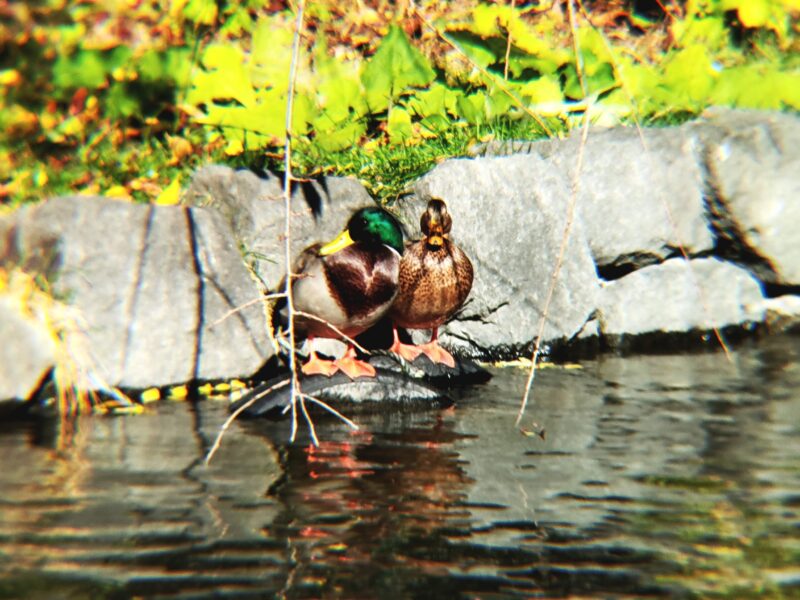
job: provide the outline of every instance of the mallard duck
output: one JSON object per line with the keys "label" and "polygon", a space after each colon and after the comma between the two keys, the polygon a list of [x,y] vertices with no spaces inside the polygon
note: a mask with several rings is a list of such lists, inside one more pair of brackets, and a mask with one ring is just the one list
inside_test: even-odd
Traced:
{"label": "mallard duck", "polygon": [[[448,236],[453,222],[445,204],[441,199],[432,198],[420,220],[420,225],[424,238],[419,241],[411,243],[405,248],[400,265],[399,292],[389,312],[393,325],[394,342],[390,350],[412,362],[422,352],[435,363],[441,363],[453,368],[455,364],[452,355],[438,344],[438,328],[456,313],[467,298],[473,282],[473,269],[470,259]],[[426,344],[417,346],[400,343],[397,326],[405,328],[432,330],[431,340]]]}
{"label": "mallard duck", "polygon": [[[367,207],[359,210],[350,218],[345,229],[337,238],[325,245],[316,244],[306,249],[295,264],[295,276],[292,287],[293,303],[296,310],[314,315],[325,322],[297,315],[295,322],[299,330],[306,333],[310,343],[315,337],[340,338],[339,334],[325,323],[331,324],[349,337],[354,337],[376,323],[388,310],[397,295],[401,255],[403,251],[403,235],[400,226],[394,217],[378,207]],[[306,374],[323,374],[329,376],[340,370],[352,378],[375,375],[375,369],[366,362],[357,360],[353,346],[348,341],[346,354],[334,362],[318,358],[309,342],[310,358],[301,370]]]}

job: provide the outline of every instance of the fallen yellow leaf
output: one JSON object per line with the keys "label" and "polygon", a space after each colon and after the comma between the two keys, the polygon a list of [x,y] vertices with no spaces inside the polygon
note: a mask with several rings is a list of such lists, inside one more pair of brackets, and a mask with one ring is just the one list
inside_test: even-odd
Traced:
{"label": "fallen yellow leaf", "polygon": [[182,386],[178,386],[171,388],[169,394],[169,399],[179,401],[185,400],[188,396],[188,388],[184,385]]}
{"label": "fallen yellow leaf", "polygon": [[140,397],[141,403],[145,404],[157,401],[161,398],[161,391],[157,388],[149,388],[141,393]]}
{"label": "fallen yellow leaf", "polygon": [[160,205],[173,205],[178,204],[180,197],[180,175],[177,175],[170,185],[163,189],[155,200],[155,204]]}
{"label": "fallen yellow leaf", "polygon": [[168,164],[177,164],[185,158],[193,153],[193,145],[186,139],[179,136],[173,136],[167,135],[167,143],[173,155]]}
{"label": "fallen yellow leaf", "polygon": [[0,85],[12,87],[19,85],[22,80],[21,74],[15,69],[8,69],[0,71]]}
{"label": "fallen yellow leaf", "polygon": [[132,198],[128,191],[126,187],[121,185],[115,185],[108,189],[104,194],[106,197],[123,200],[132,200]]}

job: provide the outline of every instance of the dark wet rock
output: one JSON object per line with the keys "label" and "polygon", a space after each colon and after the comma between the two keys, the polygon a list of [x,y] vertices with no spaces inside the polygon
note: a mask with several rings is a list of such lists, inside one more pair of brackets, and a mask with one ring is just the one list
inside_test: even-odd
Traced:
{"label": "dark wet rock", "polygon": [[[453,403],[441,390],[393,371],[376,368],[376,376],[372,378],[362,378],[351,380],[340,372],[329,378],[321,375],[304,377],[301,382],[302,392],[326,402],[350,403],[361,406],[366,402],[383,404],[390,404],[394,409],[410,403],[443,407]],[[267,417],[277,419],[287,416],[290,405],[290,389],[288,383],[288,376],[284,375],[260,385],[232,406],[232,410],[236,410],[252,401],[254,402],[242,411],[244,417]]]}
{"label": "dark wet rock", "polygon": [[598,312],[601,334],[608,337],[631,336],[655,332],[688,332],[694,330],[708,330],[736,324],[758,322],[764,319],[764,310],[758,307],[762,297],[759,283],[749,272],[730,263],[716,259],[698,259],[692,260],[672,259],[660,264],[643,268],[620,279],[605,284],[599,298]]}
{"label": "dark wet rock", "polygon": [[194,380],[224,379],[251,375],[258,370],[273,352],[266,334],[266,321],[261,303],[243,306],[261,297],[258,288],[243,263],[226,223],[214,212],[180,207],[141,205],[93,197],[64,197],[21,209],[0,222],[0,264],[18,264],[23,268],[43,271],[51,282],[54,294],[81,311],[92,357],[100,375],[110,384],[130,388],[170,385]]}
{"label": "dark wet rock", "polygon": [[[622,269],[630,270],[667,259],[681,246],[691,255],[712,250],[714,241],[705,218],[703,174],[699,159],[701,144],[696,132],[686,128],[644,129],[641,137],[635,127],[591,130],[585,145],[577,198],[577,212],[583,223],[584,234],[601,273]],[[582,138],[581,131],[576,131],[567,139],[535,142],[522,146],[518,143],[495,143],[480,150],[485,154],[501,155],[518,150],[547,161],[548,169],[563,180],[562,185],[568,192],[571,188]],[[552,198],[565,210],[567,201],[562,197]]]}
{"label": "dark wet rock", "polygon": [[762,281],[783,286],[800,286],[800,169],[800,121],[795,115],[746,111],[715,111],[699,129],[705,138],[705,166],[708,170],[710,203],[714,225],[721,239],[728,245],[722,249],[734,259],[746,262]]}
{"label": "dark wet rock", "polygon": [[[491,378],[490,372],[469,358],[456,359],[455,366],[451,368],[443,364],[431,362],[426,356],[421,355],[414,362],[402,364],[402,372],[414,378],[424,380],[439,388],[447,388],[464,385],[484,383]],[[375,366],[395,371],[398,371],[399,358],[392,354],[390,355],[377,355],[371,361]]]}
{"label": "dark wet rock", "polygon": [[[458,361],[455,369],[432,365],[429,361],[420,359],[411,364],[405,363],[393,356],[377,354],[369,357],[369,361],[376,369],[376,377],[352,380],[340,372],[330,377],[320,375],[301,376],[300,383],[303,393],[339,405],[366,411],[383,410],[386,404],[391,405],[394,409],[412,407],[430,407],[443,408],[453,404],[447,390],[453,386],[487,382],[492,374],[470,360]],[[234,411],[256,399],[242,414],[247,417],[259,417],[280,418],[285,416],[290,403],[290,392],[286,373],[258,386],[231,406]]]}
{"label": "dark wet rock", "polygon": [[50,335],[41,324],[22,313],[18,304],[7,297],[0,296],[0,361],[0,402],[7,399],[14,400],[27,400],[39,387],[43,379],[55,363],[56,348]]}
{"label": "dark wet rock", "polygon": [[[479,357],[497,357],[517,355],[528,347],[535,336],[552,271],[556,263],[566,221],[565,204],[570,190],[564,179],[551,169],[548,162],[540,157],[524,155],[476,160],[459,159],[446,161],[422,178],[416,185],[417,195],[399,201],[396,207],[405,226],[414,237],[419,237],[419,218],[431,194],[445,199],[453,218],[451,238],[469,254],[475,269],[475,278],[469,298],[462,310],[442,331],[442,343],[460,356]],[[568,339],[578,333],[595,308],[599,282],[580,218],[572,224],[561,273],[556,286],[545,329],[544,340]]]}
{"label": "dark wet rock", "polygon": [[[184,198],[189,205],[210,207],[220,212],[230,225],[245,254],[246,259],[269,289],[275,290],[285,274],[284,245],[285,218],[282,180],[266,172],[263,179],[246,170],[237,171],[225,166],[214,165],[201,168],[194,176]],[[326,177],[320,180],[299,183],[294,187],[292,197],[292,257],[296,256],[311,243],[333,239],[344,227],[353,212],[374,202],[361,184],[352,178]]]}

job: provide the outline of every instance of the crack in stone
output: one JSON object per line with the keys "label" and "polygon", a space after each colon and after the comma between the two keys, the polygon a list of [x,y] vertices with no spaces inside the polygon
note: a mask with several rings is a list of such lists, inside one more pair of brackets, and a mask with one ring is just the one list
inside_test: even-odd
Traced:
{"label": "crack in stone", "polygon": [[497,312],[502,308],[511,304],[507,301],[504,301],[493,307],[487,307],[486,311],[481,314],[477,314],[465,315],[461,312],[457,313],[453,319],[462,322],[481,322],[487,324],[492,322],[485,319]]}
{"label": "crack in stone", "polygon": [[766,276],[776,273],[770,261],[749,244],[743,231],[731,212],[724,198],[719,176],[714,167],[712,154],[715,150],[711,145],[701,149],[701,154],[698,158],[702,174],[703,200],[709,226],[714,242],[713,255],[748,270],[764,285]]}
{"label": "crack in stone", "polygon": [[194,271],[197,278],[197,296],[198,298],[194,354],[192,360],[192,378],[195,382],[198,379],[200,367],[200,356],[202,345],[204,327],[205,297],[205,278],[201,260],[199,254],[199,246],[197,238],[197,229],[195,221],[190,208],[187,207],[183,208],[187,223],[187,229],[191,250]]}
{"label": "crack in stone", "polygon": [[133,338],[133,330],[141,291],[143,284],[142,275],[150,250],[150,245],[149,241],[151,236],[155,212],[155,206],[149,206],[148,212],[143,232],[141,250],[134,274],[134,281],[135,283],[131,300],[127,311],[126,318],[128,324],[125,330],[123,344],[123,357],[121,374],[122,378],[126,375],[130,356],[130,351]]}

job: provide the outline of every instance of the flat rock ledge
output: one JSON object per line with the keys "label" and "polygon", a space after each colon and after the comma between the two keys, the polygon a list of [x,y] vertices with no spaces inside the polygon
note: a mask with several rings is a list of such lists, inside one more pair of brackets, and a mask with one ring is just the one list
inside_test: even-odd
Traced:
{"label": "flat rock ledge", "polygon": [[[442,333],[442,342],[462,358],[499,359],[529,354],[543,318],[545,347],[563,359],[598,351],[636,349],[636,340],[647,339],[656,345],[679,338],[717,344],[710,331],[797,330],[800,316],[800,119],[790,114],[720,110],[679,127],[659,129],[620,128],[590,131],[576,193],[573,189],[580,135],[563,140],[493,143],[476,148],[474,157],[444,161],[415,183],[413,192],[392,205],[411,238],[419,237],[419,218],[430,195],[444,198],[455,220],[451,236],[473,259],[476,277],[469,301]],[[0,266],[45,275],[55,298],[77,309],[92,363],[106,383],[130,389],[254,376],[274,357],[263,293],[276,290],[283,275],[283,204],[280,178],[211,165],[196,172],[181,206],[147,206],[94,197],[61,197],[0,217]],[[0,399],[27,399],[47,376],[59,351],[51,332],[6,290],[0,292]],[[373,202],[362,185],[353,179],[332,177],[297,185],[292,194],[293,252],[338,233],[354,209]],[[417,341],[428,337],[425,332],[410,332]],[[544,314],[555,269],[558,274]]]}

